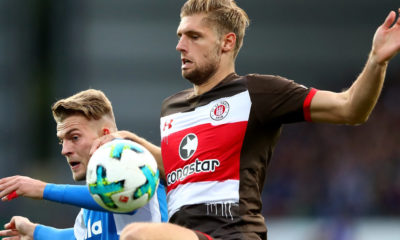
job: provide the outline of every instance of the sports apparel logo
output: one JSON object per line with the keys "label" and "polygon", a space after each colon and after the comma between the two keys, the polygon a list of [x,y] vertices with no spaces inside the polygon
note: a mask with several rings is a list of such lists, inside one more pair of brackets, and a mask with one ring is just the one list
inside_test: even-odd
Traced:
{"label": "sports apparel logo", "polygon": [[224,119],[227,115],[229,111],[229,104],[227,101],[223,101],[217,104],[211,109],[210,113],[210,117],[214,120],[218,121]]}
{"label": "sports apparel logo", "polygon": [[167,128],[168,129],[172,128],[172,125],[173,119],[168,120],[170,121],[165,121],[164,124],[163,130],[164,132]]}
{"label": "sports apparel logo", "polygon": [[197,149],[198,143],[198,139],[196,135],[192,133],[188,134],[182,139],[182,140],[179,146],[179,155],[181,159],[185,161],[192,157],[196,151]]}

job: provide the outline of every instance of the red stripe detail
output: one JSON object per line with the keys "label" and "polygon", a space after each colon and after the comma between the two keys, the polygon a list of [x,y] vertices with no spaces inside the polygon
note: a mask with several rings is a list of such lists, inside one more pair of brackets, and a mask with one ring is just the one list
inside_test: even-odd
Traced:
{"label": "red stripe detail", "polygon": [[310,108],[311,102],[314,96],[318,90],[314,88],[311,88],[310,91],[306,97],[303,104],[304,119],[309,122],[311,122],[312,121],[311,116]]}
{"label": "red stripe detail", "polygon": [[[202,236],[206,237],[207,240],[214,240],[212,237],[202,232],[195,230],[194,231],[200,235],[204,235]],[[200,236],[199,235],[200,240],[202,240],[204,239]]]}
{"label": "red stripe detail", "polygon": [[[181,184],[208,181],[240,180],[240,154],[247,125],[247,121],[239,122],[214,126],[210,124],[204,124],[188,128],[178,132],[173,133],[163,138],[161,144],[162,154],[167,182],[167,190],[168,192],[177,187]],[[186,161],[181,159],[179,153],[179,146],[183,138],[190,133],[196,134],[198,141],[198,146],[193,156]],[[202,171],[193,173],[193,170],[202,169],[202,166],[209,166],[210,161],[218,161],[219,166],[216,167],[214,172],[210,171]],[[185,173],[192,172],[177,180],[177,168],[182,173],[185,168]]]}

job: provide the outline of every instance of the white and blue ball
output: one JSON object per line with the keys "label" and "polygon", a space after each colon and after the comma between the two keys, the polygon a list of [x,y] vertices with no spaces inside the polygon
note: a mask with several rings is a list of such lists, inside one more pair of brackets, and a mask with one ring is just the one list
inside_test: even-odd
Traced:
{"label": "white and blue ball", "polygon": [[159,183],[159,173],[155,159],[149,151],[141,145],[132,141],[123,139],[116,139],[103,145],[96,150],[89,161],[86,177],[87,184],[91,195],[96,202],[106,210],[119,213],[131,212],[145,205],[152,197],[156,191]]}

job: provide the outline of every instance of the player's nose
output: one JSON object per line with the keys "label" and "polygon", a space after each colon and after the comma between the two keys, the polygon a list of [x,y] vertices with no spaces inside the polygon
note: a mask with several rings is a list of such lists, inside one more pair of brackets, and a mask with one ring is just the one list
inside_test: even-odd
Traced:
{"label": "player's nose", "polygon": [[70,155],[72,151],[71,152],[71,147],[69,143],[67,142],[69,141],[65,141],[62,143],[62,147],[61,154],[65,156],[66,156]]}
{"label": "player's nose", "polygon": [[186,51],[187,49],[186,43],[185,42],[185,38],[183,37],[181,37],[178,42],[176,46],[176,50],[180,52]]}

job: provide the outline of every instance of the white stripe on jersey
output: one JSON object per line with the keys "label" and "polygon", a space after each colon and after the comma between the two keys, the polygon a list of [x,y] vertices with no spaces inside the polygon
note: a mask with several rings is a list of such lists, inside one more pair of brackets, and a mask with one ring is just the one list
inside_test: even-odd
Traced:
{"label": "white stripe on jersey", "polygon": [[[245,91],[229,97],[222,98],[212,101],[204,106],[198,107],[193,111],[189,112],[179,113],[172,114],[161,118],[160,125],[161,138],[165,137],[172,133],[176,132],[199,125],[204,124],[210,124],[215,126],[234,122],[247,121],[249,116],[251,103],[250,97],[248,91]],[[213,107],[220,103],[225,101],[229,103],[229,111],[228,115],[224,118],[220,120],[213,120],[210,116],[210,112]],[[172,126],[169,128],[164,126]]]}
{"label": "white stripe on jersey", "polygon": [[154,195],[149,202],[144,206],[138,209],[136,213],[132,216],[133,215],[123,214],[113,214],[116,230],[117,228],[117,233],[120,234],[123,228],[130,223],[135,222],[161,222],[161,219],[160,208],[157,195],[157,190]]}
{"label": "white stripe on jersey", "polygon": [[74,233],[76,240],[83,240],[87,232],[87,229],[84,222],[83,215],[83,210],[82,208],[76,218],[74,226]]}
{"label": "white stripe on jersey", "polygon": [[168,216],[170,217],[183,206],[187,205],[205,203],[229,202],[238,203],[239,201],[239,180],[226,180],[228,181],[221,182],[213,181],[209,182],[205,182],[189,183],[180,185],[175,189],[171,190],[167,195],[168,209]]}

